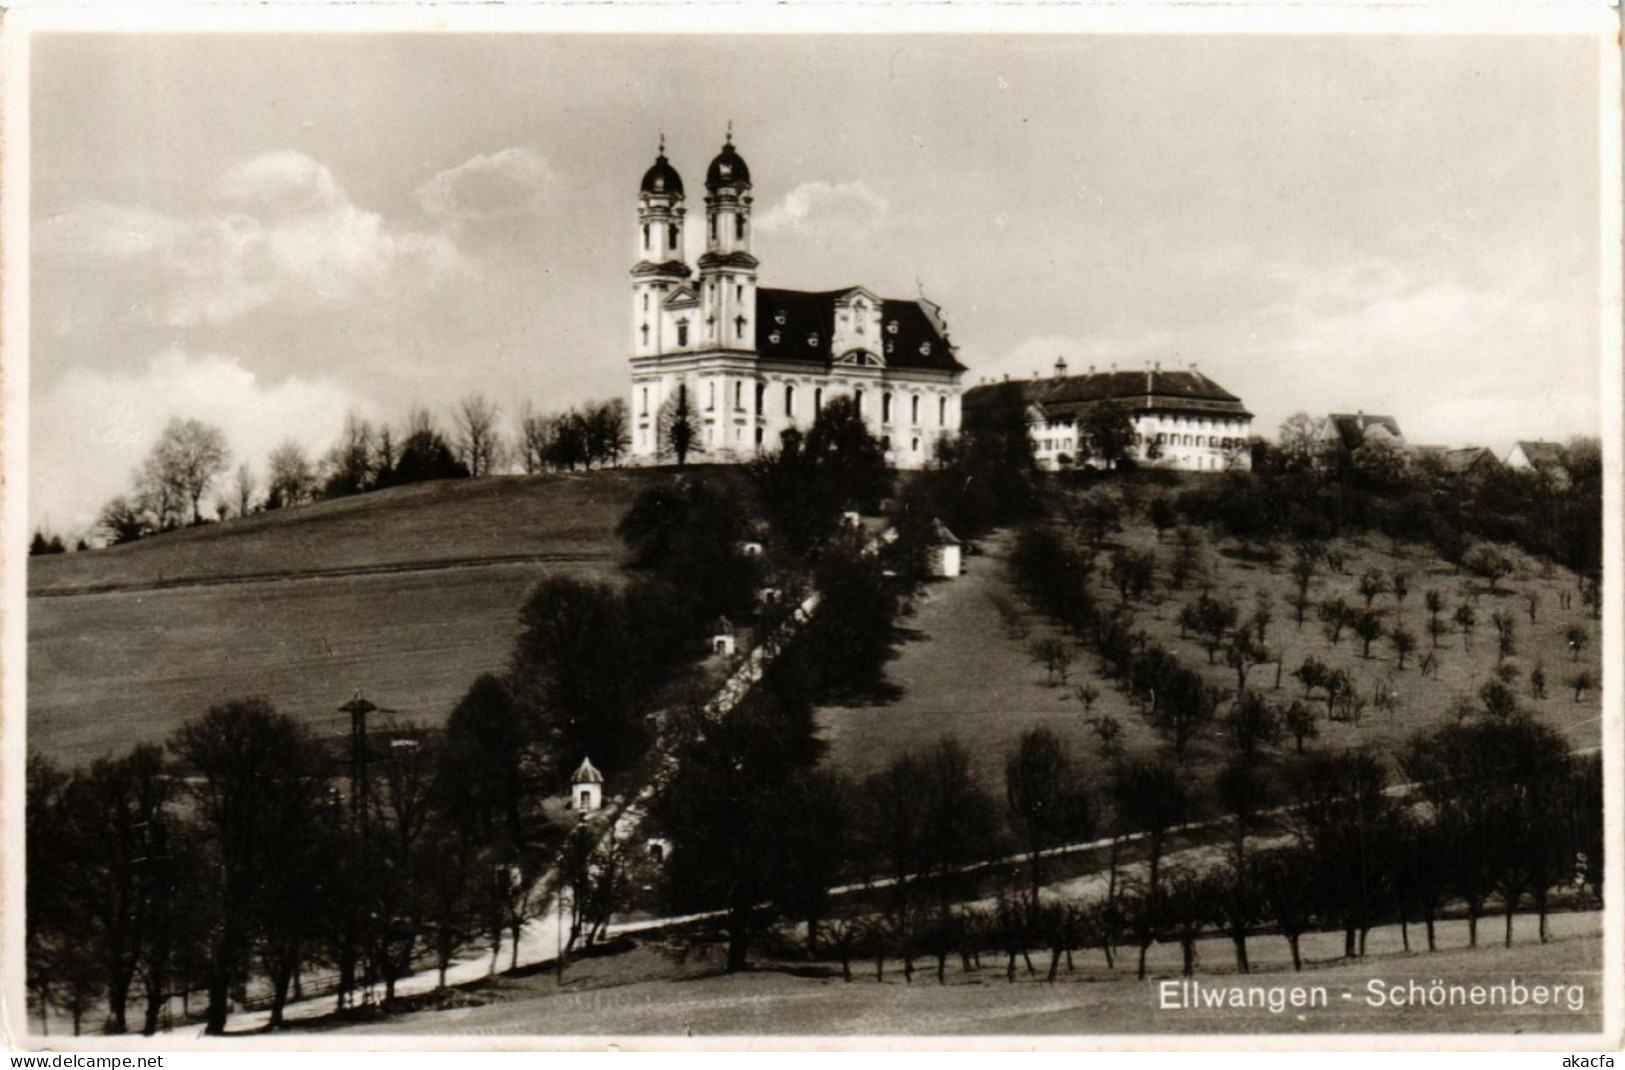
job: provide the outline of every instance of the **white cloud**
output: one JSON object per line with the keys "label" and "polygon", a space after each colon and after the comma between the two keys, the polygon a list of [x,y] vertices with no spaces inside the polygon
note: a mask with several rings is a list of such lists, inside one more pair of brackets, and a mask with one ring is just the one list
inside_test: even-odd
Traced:
{"label": "white cloud", "polygon": [[455,167],[439,172],[417,189],[416,196],[425,213],[433,218],[482,222],[536,213],[544,207],[558,183],[558,176],[541,156],[526,147],[511,147],[494,153],[478,155]]}
{"label": "white cloud", "polygon": [[830,232],[848,228],[858,230],[879,226],[887,216],[889,206],[886,199],[871,189],[861,180],[834,184],[822,180],[802,183],[793,189],[779,202],[756,217],[756,227],[762,231]]}
{"label": "white cloud", "polygon": [[401,288],[426,285],[465,266],[453,239],[442,231],[416,231],[390,224],[380,215],[354,205],[326,166],[298,152],[282,151],[256,156],[229,169],[214,186],[217,208],[186,216],[172,216],[145,208],[97,202],[83,205],[53,221],[41,250],[47,255],[68,260],[91,259],[140,273],[147,285],[160,287],[151,303],[137,310],[138,318],[151,324],[184,327],[225,322],[277,302],[294,311],[305,305],[355,301],[370,296],[391,296]]}
{"label": "white cloud", "polygon": [[264,458],[283,438],[296,438],[317,455],[335,440],[347,410],[373,417],[373,407],[332,380],[289,379],[265,383],[231,357],[215,354],[192,355],[173,349],[157,355],[141,370],[112,373],[75,368],[44,392],[36,392],[31,404],[30,513],[32,521],[75,536],[93,524],[104,502],[130,489],[133,471],[172,416],[196,418],[224,429],[232,449],[232,470],[245,459],[263,479]]}

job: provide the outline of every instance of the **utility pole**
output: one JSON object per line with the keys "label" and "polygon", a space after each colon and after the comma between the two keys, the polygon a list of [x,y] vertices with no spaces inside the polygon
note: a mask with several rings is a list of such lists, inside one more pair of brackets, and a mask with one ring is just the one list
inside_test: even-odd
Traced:
{"label": "utility pole", "polygon": [[365,698],[361,690],[357,689],[352,699],[339,708],[339,712],[349,713],[351,720],[350,763],[351,789],[351,800],[354,822],[358,831],[364,831],[367,818],[368,770],[369,750],[367,740],[366,716],[372,712],[390,713],[395,712],[376,705]]}

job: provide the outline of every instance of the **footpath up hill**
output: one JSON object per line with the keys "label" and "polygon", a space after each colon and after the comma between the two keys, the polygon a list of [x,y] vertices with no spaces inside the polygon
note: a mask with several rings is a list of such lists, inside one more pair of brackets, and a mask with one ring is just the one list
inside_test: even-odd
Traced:
{"label": "footpath up hill", "polygon": [[[178,725],[221,701],[258,694],[322,732],[340,732],[346,717],[335,709],[359,687],[402,720],[438,724],[478,673],[503,669],[517,631],[517,613],[530,587],[546,576],[563,574],[605,579],[619,576],[626,554],[614,528],[641,488],[673,476],[669,469],[644,469],[429,483],[314,504],[172,533],[105,550],[31,559],[29,573],[28,746],[68,766],[124,750],[136,742],[161,743]],[[736,473],[713,470],[697,478],[736,478]]]}

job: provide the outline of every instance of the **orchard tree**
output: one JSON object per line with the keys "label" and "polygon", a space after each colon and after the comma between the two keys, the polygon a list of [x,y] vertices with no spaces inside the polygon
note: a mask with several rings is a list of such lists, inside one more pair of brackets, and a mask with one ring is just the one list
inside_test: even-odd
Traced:
{"label": "orchard tree", "polygon": [[490,475],[503,464],[505,445],[498,427],[498,407],[481,393],[467,395],[458,403],[454,416],[455,447],[458,457],[472,479]]}

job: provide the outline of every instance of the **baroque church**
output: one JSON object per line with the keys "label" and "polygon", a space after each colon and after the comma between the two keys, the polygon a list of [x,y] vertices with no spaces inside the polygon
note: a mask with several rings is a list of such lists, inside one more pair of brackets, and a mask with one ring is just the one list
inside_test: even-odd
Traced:
{"label": "baroque church", "polygon": [[632,384],[629,405],[633,461],[648,464],[673,459],[669,431],[677,411],[691,434],[690,461],[721,463],[742,461],[778,447],[785,430],[810,428],[821,406],[838,397],[852,397],[893,468],[920,468],[933,457],[938,440],[956,435],[960,425],[960,382],[963,372],[940,309],[930,302],[887,299],[862,286],[814,292],[758,286],[758,260],[751,252],[752,181],[749,168],[733,144],[731,130],[721,151],[710,163],[705,176],[705,251],[692,269],[684,257],[686,203],[683,180],[664,154],[664,145],[642,180],[638,198],[638,262],[632,270]]}

